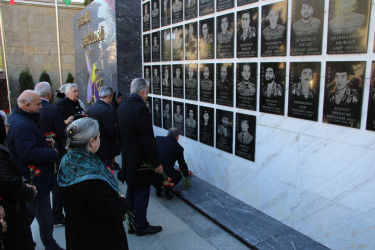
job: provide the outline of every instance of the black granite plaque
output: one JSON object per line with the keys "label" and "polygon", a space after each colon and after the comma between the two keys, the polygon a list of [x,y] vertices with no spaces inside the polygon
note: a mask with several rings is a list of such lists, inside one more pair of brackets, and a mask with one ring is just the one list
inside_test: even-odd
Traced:
{"label": "black granite plaque", "polygon": [[214,143],[214,110],[215,109],[206,107],[200,106],[200,133],[199,140],[200,142],[213,147]]}
{"label": "black granite plaque", "polygon": [[169,100],[164,99],[162,100],[163,108],[163,128],[167,130],[172,127],[172,112],[171,101]]}
{"label": "black granite plaque", "polygon": [[202,59],[214,59],[214,42],[215,38],[214,25],[214,18],[210,18],[210,19],[201,20],[199,24],[200,29],[200,33],[199,54],[199,58]]}
{"label": "black granite plaque", "polygon": [[172,22],[173,24],[176,23],[183,21],[183,4],[181,0],[172,0]]}
{"label": "black granite plaque", "polygon": [[162,39],[162,61],[171,61],[171,31],[170,29],[166,29],[161,31]]}
{"label": "black granite plaque", "polygon": [[171,66],[169,65],[162,65],[162,95],[167,96],[171,96]]}
{"label": "black granite plaque", "polygon": [[326,79],[324,99],[323,118],[323,122],[344,126],[356,128],[360,128],[362,102],[365,68],[366,62],[326,62]]}
{"label": "black granite plaque", "polygon": [[234,14],[232,13],[230,14],[229,14],[217,17],[216,29],[217,33],[217,41],[216,45],[217,49],[216,57],[219,58],[233,58],[234,56]]}
{"label": "black granite plaque", "polygon": [[166,26],[171,24],[171,0],[161,0],[161,27]]}
{"label": "black granite plaque", "polygon": [[143,4],[143,31],[146,32],[144,31],[149,31],[150,29],[150,22],[151,20],[149,11],[150,9],[150,2],[148,2]]}
{"label": "black granite plaque", "polygon": [[366,53],[367,51],[368,31],[370,7],[371,0],[330,0],[327,45],[327,54],[343,54]]}
{"label": "black granite plaque", "polygon": [[147,97],[145,104],[147,108],[148,108],[152,118],[152,98],[151,97]]}
{"label": "black granite plaque", "polygon": [[198,58],[198,53],[197,26],[197,22],[193,22],[195,23],[190,23],[185,25],[185,60],[197,60]]}
{"label": "black granite plaque", "polygon": [[152,62],[160,62],[160,32],[154,32],[152,35]]}
{"label": "black granite plaque", "polygon": [[173,126],[179,129],[181,135],[184,135],[184,107],[183,103],[174,101],[173,104]]}
{"label": "black granite plaque", "polygon": [[203,102],[214,103],[214,64],[200,64],[200,101]]}
{"label": "black granite plaque", "polygon": [[197,17],[197,1],[199,0],[185,0],[185,20],[187,20],[192,19]]}
{"label": "black granite plaque", "polygon": [[183,40],[183,26],[173,27],[172,40],[172,47],[173,61],[181,61],[184,59]]}
{"label": "black granite plaque", "polygon": [[214,13],[215,11],[215,5],[214,0],[199,0],[199,15],[202,16]]}
{"label": "black granite plaque", "polygon": [[198,113],[197,106],[192,104],[185,104],[186,116],[186,121],[185,119],[186,127],[186,137],[196,140],[197,140],[197,135],[198,131],[197,127],[197,121]]}
{"label": "black granite plaque", "polygon": [[367,120],[366,129],[368,130],[375,131],[375,63],[373,60],[372,65],[371,78],[370,82],[369,95],[369,99],[367,116]]}
{"label": "black granite plaque", "polygon": [[174,66],[173,64],[173,97],[181,98],[183,99],[184,97],[183,92],[184,88],[183,75],[183,65],[178,64],[180,65],[175,64]]}
{"label": "black granite plaque", "polygon": [[161,85],[160,72],[160,65],[153,65],[152,68],[153,75],[152,76],[152,83],[151,83],[153,95],[154,94],[160,95],[161,93],[161,88],[160,83]]}
{"label": "black granite plaque", "polygon": [[294,63],[290,63],[289,86],[288,116],[298,118],[314,121],[318,120],[319,97],[320,89],[320,62],[298,62]]}
{"label": "black granite plaque", "polygon": [[198,66],[197,64],[186,64],[185,67],[185,99],[193,100],[197,101],[198,99],[198,88],[197,79],[198,74],[197,70]]}
{"label": "black granite plaque", "polygon": [[324,11],[324,0],[293,0],[292,11],[292,23],[291,38],[290,40],[291,44],[290,53],[292,56],[303,55],[321,55],[322,51],[322,35],[323,31]]}
{"label": "black granite plaque", "polygon": [[235,154],[240,157],[247,159],[254,162],[255,160],[255,145],[256,120],[256,116],[241,114],[236,112],[236,119],[235,150]]}
{"label": "black granite plaque", "polygon": [[232,8],[234,7],[234,0],[218,0],[216,1],[217,5],[216,10],[219,11],[220,11]]}
{"label": "black granite plaque", "polygon": [[236,107],[256,111],[257,103],[257,63],[238,63],[236,68],[237,72],[236,96]]}
{"label": "black granite plaque", "polygon": [[275,114],[280,115],[284,115],[285,89],[285,70],[286,66],[285,61],[281,63],[261,63],[261,81],[260,104],[260,111],[262,112]]}
{"label": "black granite plaque", "polygon": [[143,36],[143,50],[144,62],[151,62],[151,53],[150,38],[150,34],[147,34]]}
{"label": "black granite plaque", "polygon": [[151,11],[152,19],[152,29],[155,29],[160,27],[160,13],[159,0],[152,0],[152,13]]}
{"label": "black granite plaque", "polygon": [[216,131],[216,148],[217,148],[226,152],[231,153],[233,152],[232,148],[233,136],[232,138],[233,128],[233,113],[229,111],[226,111],[217,109],[216,112],[216,122],[217,126]]}
{"label": "black granite plaque", "polygon": [[287,40],[286,42],[287,30],[287,1],[283,1],[272,4],[266,5],[262,7],[262,29],[261,50],[261,54],[263,57],[270,56],[285,56],[286,54]]}
{"label": "black granite plaque", "polygon": [[161,99],[159,98],[153,98],[153,111],[154,124],[155,126],[162,127],[161,109]]}
{"label": "black granite plaque", "polygon": [[231,63],[219,63],[221,64],[217,64],[216,71],[216,80],[217,84],[216,97],[216,104],[233,107],[233,64]]}
{"label": "black granite plaque", "polygon": [[151,66],[144,66],[144,79],[148,81],[150,84],[150,93],[152,93],[152,88],[151,73]]}
{"label": "black granite plaque", "polygon": [[258,2],[258,0],[237,0],[237,6],[241,6],[256,2]]}
{"label": "black granite plaque", "polygon": [[252,57],[258,57],[258,32],[257,34],[258,26],[258,8],[252,8],[252,9],[241,11],[237,13],[237,58]]}

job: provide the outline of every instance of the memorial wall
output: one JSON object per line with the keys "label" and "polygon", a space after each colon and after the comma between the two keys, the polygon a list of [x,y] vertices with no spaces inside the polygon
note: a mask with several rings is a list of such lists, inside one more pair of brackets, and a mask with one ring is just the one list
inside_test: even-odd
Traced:
{"label": "memorial wall", "polygon": [[152,114],[156,134],[166,134],[169,127],[174,126],[181,129],[180,143],[184,146],[188,165],[198,177],[332,249],[355,248],[375,248],[375,195],[375,170],[372,158],[375,152],[375,45],[374,41],[375,19],[374,1],[370,0],[236,0],[152,0],[142,1],[143,47],[143,75],[151,84],[151,93],[147,104]]}

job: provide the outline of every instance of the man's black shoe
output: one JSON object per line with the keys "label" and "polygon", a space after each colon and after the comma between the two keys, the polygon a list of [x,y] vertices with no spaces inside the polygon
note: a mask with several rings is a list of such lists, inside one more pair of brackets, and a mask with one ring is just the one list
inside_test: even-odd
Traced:
{"label": "man's black shoe", "polygon": [[141,236],[155,234],[161,231],[162,231],[162,227],[160,226],[153,226],[149,225],[146,229],[142,230],[137,230],[136,233],[137,236]]}
{"label": "man's black shoe", "polygon": [[129,228],[128,231],[129,234],[134,234],[136,232],[135,229],[131,228]]}

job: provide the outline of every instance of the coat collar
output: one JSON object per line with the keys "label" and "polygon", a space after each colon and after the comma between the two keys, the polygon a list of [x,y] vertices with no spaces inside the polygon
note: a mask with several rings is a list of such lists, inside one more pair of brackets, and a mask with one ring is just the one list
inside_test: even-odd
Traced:
{"label": "coat collar", "polygon": [[141,102],[144,103],[144,102],[141,96],[140,96],[136,94],[130,94],[129,99],[133,99]]}
{"label": "coat collar", "polygon": [[21,109],[20,109],[17,105],[14,109],[13,113],[21,115],[26,117],[30,119],[34,122],[38,124],[40,115],[39,111],[38,113],[29,113]]}

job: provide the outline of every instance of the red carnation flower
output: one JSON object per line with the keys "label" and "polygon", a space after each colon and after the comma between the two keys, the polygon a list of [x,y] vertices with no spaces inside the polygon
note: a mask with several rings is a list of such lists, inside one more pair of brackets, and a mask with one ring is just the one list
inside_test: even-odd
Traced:
{"label": "red carnation flower", "polygon": [[34,170],[37,168],[33,165],[29,165],[28,168]]}
{"label": "red carnation flower", "polygon": [[37,169],[34,171],[35,176],[39,176],[41,174],[41,170]]}
{"label": "red carnation flower", "polygon": [[175,185],[175,183],[170,183],[170,188],[172,189]]}
{"label": "red carnation flower", "polygon": [[50,136],[49,135],[49,134],[50,133],[46,132],[42,134],[46,137]]}

